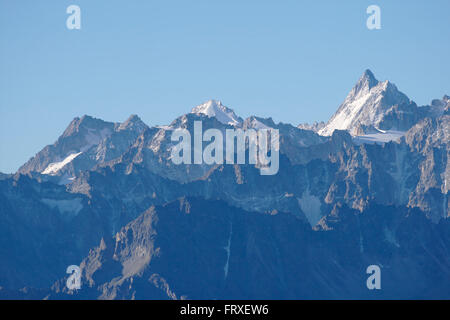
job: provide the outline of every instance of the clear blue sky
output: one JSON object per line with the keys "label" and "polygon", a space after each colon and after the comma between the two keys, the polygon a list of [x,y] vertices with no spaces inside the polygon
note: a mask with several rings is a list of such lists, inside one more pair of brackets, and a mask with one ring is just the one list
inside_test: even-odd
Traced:
{"label": "clear blue sky", "polygon": [[[301,1],[226,1],[206,0],[202,1],[84,0],[0,0],[0,172],[13,172],[44,146],[54,142],[73,118],[85,114],[112,121],[123,121],[132,113],[138,114],[148,125],[165,124],[207,99],[218,99],[244,117],[253,114],[295,124],[329,119],[364,70],[369,67],[380,80],[390,79],[406,94],[420,105],[450,93],[450,0],[416,1],[389,0]],[[366,8],[371,4],[380,5],[382,29],[371,31],[366,28]],[[81,6],[81,30],[67,30],[66,25],[66,8],[72,4]]]}

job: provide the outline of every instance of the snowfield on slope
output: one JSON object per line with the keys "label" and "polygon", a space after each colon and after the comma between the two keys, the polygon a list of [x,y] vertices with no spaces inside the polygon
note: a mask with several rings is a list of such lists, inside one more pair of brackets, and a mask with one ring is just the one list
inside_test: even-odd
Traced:
{"label": "snowfield on slope", "polygon": [[71,162],[83,152],[78,152],[80,153],[73,153],[68,156],[63,160],[58,162],[50,163],[42,173],[43,174],[53,175],[55,174],[64,167]]}

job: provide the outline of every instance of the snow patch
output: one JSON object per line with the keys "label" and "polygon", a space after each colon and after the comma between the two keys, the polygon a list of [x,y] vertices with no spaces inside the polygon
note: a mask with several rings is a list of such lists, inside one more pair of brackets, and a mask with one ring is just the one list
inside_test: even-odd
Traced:
{"label": "snow patch", "polygon": [[77,157],[81,154],[83,153],[81,152],[77,153],[73,153],[68,156],[63,160],[58,162],[51,163],[47,166],[45,170],[41,172],[43,174],[54,175],[60,170],[75,159]]}
{"label": "snow patch", "polygon": [[398,131],[392,130],[384,131],[378,130],[381,131],[377,133],[373,133],[354,137],[353,140],[356,144],[360,145],[361,144],[369,144],[382,143],[380,144],[386,143],[392,141],[396,141],[400,139],[401,137],[405,135],[405,131]]}
{"label": "snow patch", "polygon": [[304,191],[301,198],[297,198],[299,204],[301,209],[304,213],[308,221],[311,225],[311,226],[315,226],[319,221],[322,217],[321,212],[321,204],[320,199],[316,196],[310,194],[309,189],[306,189],[308,190]]}
{"label": "snow patch", "polygon": [[226,107],[219,101],[211,100],[207,102],[196,107],[192,109],[191,113],[197,114],[198,115],[202,114],[208,116],[209,118],[214,117],[220,122],[224,124],[233,125],[239,125],[242,121],[234,112],[234,111]]}
{"label": "snow patch", "polygon": [[373,92],[367,87],[365,87],[360,91],[355,93],[353,89],[346,98],[343,104],[329,122],[322,129],[318,131],[319,135],[331,136],[334,130],[345,130],[349,129],[352,123],[359,113],[363,108],[372,96]]}
{"label": "snow patch", "polygon": [[229,267],[230,252],[231,244],[231,240],[233,232],[233,226],[231,222],[230,228],[230,232],[227,244],[224,248],[227,254],[227,258],[226,263],[224,267],[224,273],[225,279],[227,278]]}

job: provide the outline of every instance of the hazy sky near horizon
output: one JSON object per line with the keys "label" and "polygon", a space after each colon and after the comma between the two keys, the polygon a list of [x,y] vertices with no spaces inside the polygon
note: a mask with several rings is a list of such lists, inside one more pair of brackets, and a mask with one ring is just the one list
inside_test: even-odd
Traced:
{"label": "hazy sky near horizon", "polygon": [[[87,114],[110,121],[123,121],[131,114],[138,114],[148,125],[167,124],[196,105],[210,99],[220,100],[242,117],[256,115],[294,124],[328,120],[365,69],[370,68],[379,80],[390,80],[420,106],[450,93],[450,0],[403,0],[291,1],[227,1],[205,0],[200,1],[82,0],[0,0],[0,172],[12,172],[46,145],[54,142],[74,117]],[[66,25],[66,8],[73,3],[81,7],[81,30],[67,30]],[[373,3],[381,7],[381,30],[368,30],[366,8]]]}

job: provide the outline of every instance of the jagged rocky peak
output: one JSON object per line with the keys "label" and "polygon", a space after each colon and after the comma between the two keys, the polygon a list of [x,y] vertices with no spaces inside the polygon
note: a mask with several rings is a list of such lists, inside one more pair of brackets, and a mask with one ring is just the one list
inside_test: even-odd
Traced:
{"label": "jagged rocky peak", "polygon": [[192,109],[191,113],[199,115],[205,115],[209,117],[214,117],[220,122],[224,124],[233,125],[235,126],[241,124],[243,121],[243,119],[236,115],[233,110],[223,105],[221,101],[215,100],[210,100],[197,106]]}
{"label": "jagged rocky peak", "polygon": [[134,114],[132,114],[129,118],[118,126],[118,131],[123,130],[134,130],[140,132],[144,131],[148,127],[141,119],[138,115]]}
{"label": "jagged rocky peak", "polygon": [[398,90],[396,86],[387,80],[382,82],[378,81],[370,70],[366,70],[359,79],[337,111],[323,128],[317,132],[322,135],[331,136],[334,130],[347,130],[353,135],[360,135],[364,128],[378,128],[380,122],[387,111],[394,105],[407,104],[412,103],[407,96]]}
{"label": "jagged rocky peak", "polygon": [[44,148],[19,169],[20,173],[38,172],[45,175],[56,176],[62,176],[60,183],[69,183],[74,176],[81,171],[90,169],[96,165],[116,158],[126,151],[142,132],[146,130],[147,126],[137,115],[131,115],[127,120],[122,123],[109,122],[86,115],[73,119],[64,132],[55,143]]}
{"label": "jagged rocky peak", "polygon": [[249,116],[243,123],[243,128],[246,129],[257,129],[255,130],[263,129],[267,129],[274,128],[277,126],[274,122],[272,118],[268,118],[266,119],[255,116]]}
{"label": "jagged rocky peak", "polygon": [[114,126],[114,123],[103,121],[105,120],[98,119],[88,115],[85,115],[80,118],[76,116],[70,123],[62,135],[62,138],[71,136],[82,131],[83,129],[88,130],[98,130],[107,129],[112,130]]}
{"label": "jagged rocky peak", "polygon": [[44,174],[49,174],[53,175],[59,172],[76,158],[86,152],[92,147],[97,145],[103,140],[111,136],[114,130],[115,123],[107,122],[84,114],[81,118],[77,117],[73,119],[63,133],[54,144],[45,147],[18,170],[19,173],[40,172]]}
{"label": "jagged rocky peak", "polygon": [[[84,115],[81,118],[75,117],[55,144],[54,146],[57,147],[60,145],[65,147],[60,151],[63,153],[58,156],[63,156],[68,151],[72,151],[77,150],[83,152],[87,151],[91,147],[98,144],[106,138],[111,136],[114,131],[116,124],[112,122],[108,122],[88,115]],[[64,150],[67,146],[70,150]]]}
{"label": "jagged rocky peak", "polygon": [[375,77],[371,70],[368,69],[367,68],[359,79],[354,88],[355,91],[365,90],[363,89],[369,90],[379,84],[379,82]]}

